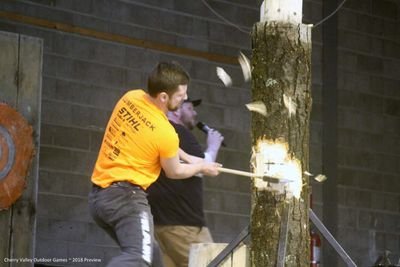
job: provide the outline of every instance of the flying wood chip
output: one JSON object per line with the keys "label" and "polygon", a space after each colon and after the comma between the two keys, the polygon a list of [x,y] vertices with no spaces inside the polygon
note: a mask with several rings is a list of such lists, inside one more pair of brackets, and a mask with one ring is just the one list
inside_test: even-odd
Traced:
{"label": "flying wood chip", "polygon": [[251,79],[251,66],[250,61],[241,51],[239,54],[238,60],[242,70],[245,82]]}
{"label": "flying wood chip", "polygon": [[232,80],[231,78],[226,72],[223,68],[219,67],[216,68],[217,75],[222,82],[223,82],[226,87],[228,87],[232,85]]}
{"label": "flying wood chip", "polygon": [[314,179],[319,182],[322,182],[326,180],[328,178],[326,176],[322,174],[318,174]]}
{"label": "flying wood chip", "polygon": [[14,109],[4,103],[0,103],[0,210],[8,208],[21,196],[26,184],[25,178],[28,172],[33,154],[34,148],[32,133],[33,132],[32,128],[21,114]]}
{"label": "flying wood chip", "polygon": [[257,101],[250,103],[246,104],[246,107],[251,111],[256,112],[264,116],[267,116],[267,112],[265,104],[261,101]]}

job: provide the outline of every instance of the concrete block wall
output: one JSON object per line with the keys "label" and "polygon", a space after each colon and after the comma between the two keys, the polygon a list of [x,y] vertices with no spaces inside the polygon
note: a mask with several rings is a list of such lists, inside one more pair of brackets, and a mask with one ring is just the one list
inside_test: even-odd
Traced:
{"label": "concrete block wall", "polygon": [[387,250],[392,251],[390,256],[392,263],[398,263],[400,254],[400,123],[400,0],[357,0],[348,2],[339,13],[339,33],[338,84],[339,89],[338,126],[338,219],[338,239],[359,266],[372,266],[376,259]]}
{"label": "concrete block wall", "polygon": [[[127,89],[144,87],[148,70],[159,60],[177,60],[188,69],[192,77],[190,93],[193,98],[202,97],[203,103],[198,110],[200,119],[222,131],[228,146],[220,152],[219,159],[225,166],[245,170],[249,168],[250,148],[250,115],[243,105],[251,101],[250,84],[244,82],[239,66],[235,64],[204,59],[204,55],[222,55],[234,60],[240,50],[251,56],[249,35],[221,21],[199,1],[173,0],[84,0],[0,1],[0,29],[44,38],[44,62],[38,221],[36,252],[38,257],[101,259],[103,264],[119,251],[117,247],[92,221],[87,210],[87,194],[91,188],[89,179],[108,117],[115,102]],[[339,169],[340,215],[338,239],[361,266],[368,266],[385,249],[400,252],[399,206],[399,101],[399,0],[351,0],[339,12],[339,55]],[[205,206],[208,223],[216,241],[229,242],[248,224],[250,207],[250,183],[246,178],[223,175],[216,178],[205,178]],[[312,74],[313,108],[311,117],[310,172],[319,174],[322,169],[322,112],[323,69],[321,26],[313,30]],[[206,0],[214,9],[247,33],[259,17],[258,0]],[[315,23],[322,19],[322,0],[306,0],[304,4],[304,23]],[[312,181],[315,210],[321,219],[323,214],[322,185]],[[234,86],[226,89],[218,79],[215,72],[215,66],[221,66],[232,75]],[[95,266],[88,263],[74,263],[75,266]],[[103,39],[113,33],[114,41]],[[201,132],[195,132],[200,139],[205,138]],[[134,43],[127,44],[121,36]],[[158,44],[169,45],[166,50]],[[156,44],[154,49],[149,48],[149,44]]]}

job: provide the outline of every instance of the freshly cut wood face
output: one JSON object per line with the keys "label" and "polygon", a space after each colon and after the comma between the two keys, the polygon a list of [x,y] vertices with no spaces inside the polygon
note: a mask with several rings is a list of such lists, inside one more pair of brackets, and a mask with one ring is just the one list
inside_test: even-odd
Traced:
{"label": "freshly cut wood face", "polygon": [[299,200],[302,188],[302,169],[300,161],[288,152],[288,143],[281,139],[275,140],[261,139],[257,141],[257,147],[253,150],[252,165],[258,177],[264,175],[292,181],[288,183],[279,183],[275,184],[266,182],[259,178],[255,178],[255,185],[258,190],[266,190],[275,191],[281,194],[285,194],[289,198],[295,197]]}

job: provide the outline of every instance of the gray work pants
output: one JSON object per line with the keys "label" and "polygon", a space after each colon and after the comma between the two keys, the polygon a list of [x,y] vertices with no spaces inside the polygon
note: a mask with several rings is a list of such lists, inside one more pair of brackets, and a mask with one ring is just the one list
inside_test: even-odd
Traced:
{"label": "gray work pants", "polygon": [[114,258],[108,263],[107,267],[163,267],[160,251],[157,243],[154,238],[154,233],[153,218],[147,201],[146,194],[141,188],[126,182],[118,182],[104,189],[94,186],[89,196],[89,206],[91,214],[96,223],[101,227],[119,244],[122,253]]}

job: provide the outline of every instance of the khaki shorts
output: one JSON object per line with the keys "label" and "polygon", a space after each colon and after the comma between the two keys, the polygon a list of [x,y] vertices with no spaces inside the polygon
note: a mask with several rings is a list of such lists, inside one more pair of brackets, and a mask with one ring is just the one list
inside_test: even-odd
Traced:
{"label": "khaki shorts", "polygon": [[155,236],[158,241],[160,247],[162,252],[162,256],[164,261],[165,267],[188,267],[188,262],[190,247],[192,243],[212,243],[213,241],[209,230],[207,227],[185,226],[159,226],[155,225]]}

